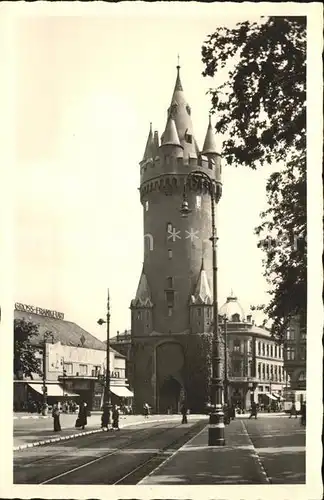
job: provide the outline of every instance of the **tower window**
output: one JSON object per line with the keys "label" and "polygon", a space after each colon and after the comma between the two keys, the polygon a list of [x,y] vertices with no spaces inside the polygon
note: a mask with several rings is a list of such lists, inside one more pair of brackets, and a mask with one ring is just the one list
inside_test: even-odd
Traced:
{"label": "tower window", "polygon": [[199,209],[201,208],[201,197],[202,196],[198,195],[196,197],[196,208]]}
{"label": "tower window", "polygon": [[240,341],[236,339],[235,339],[233,343],[233,350],[237,352],[241,351],[240,350]]}
{"label": "tower window", "polygon": [[198,307],[197,312],[198,317],[201,317],[201,308],[199,308]]}
{"label": "tower window", "polygon": [[145,201],[145,211],[148,211],[149,207],[149,202],[147,201]]}
{"label": "tower window", "polygon": [[192,136],[191,134],[187,134],[186,132],[185,137],[185,139],[187,143],[191,144],[192,142]]}
{"label": "tower window", "polygon": [[164,292],[166,293],[166,299],[168,307],[173,307],[174,303],[174,292],[172,291],[168,291]]}
{"label": "tower window", "polygon": [[167,280],[167,287],[169,288],[173,288],[173,279],[172,277],[168,277]]}
{"label": "tower window", "polygon": [[172,259],[173,253],[172,254],[172,249],[168,249],[168,258],[171,259]]}

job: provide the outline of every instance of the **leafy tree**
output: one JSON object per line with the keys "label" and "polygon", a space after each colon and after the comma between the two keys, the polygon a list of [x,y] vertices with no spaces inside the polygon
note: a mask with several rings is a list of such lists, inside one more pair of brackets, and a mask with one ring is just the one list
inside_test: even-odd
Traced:
{"label": "leafy tree", "polygon": [[[203,75],[214,77],[219,70],[227,67],[229,71],[227,81],[210,90],[212,106],[212,110],[216,115],[216,132],[226,133],[228,137],[223,143],[223,154],[229,164],[239,164],[255,168],[260,164],[267,162],[286,160],[288,151],[305,151],[306,141],[306,17],[267,17],[258,22],[239,22],[233,30],[222,26],[209,36],[202,48],[202,59],[205,66]],[[235,66],[229,68],[230,63]]]}
{"label": "leafy tree", "polygon": [[40,367],[40,363],[36,356],[35,346],[31,342],[32,339],[38,336],[39,332],[38,331],[39,326],[31,322],[29,322],[24,319],[14,319],[14,373],[16,377],[20,377],[22,375],[29,376],[33,373],[42,374]]}
{"label": "leafy tree", "polygon": [[272,173],[266,187],[268,209],[261,214],[261,225],[255,230],[259,238],[258,246],[265,251],[264,274],[270,286],[270,301],[268,305],[259,305],[254,309],[262,309],[272,321],[272,333],[281,340],[291,315],[300,314],[303,327],[306,320],[306,88],[306,17],[268,17],[256,22],[239,22],[233,30],[222,26],[209,36],[202,48],[202,60],[205,65],[204,76],[215,76],[220,69],[228,69],[228,78],[225,82],[210,90],[212,110],[216,115],[216,131],[225,134],[227,138],[223,145],[223,155],[229,164],[248,166],[254,169],[266,163],[283,161],[284,167],[278,172]]}
{"label": "leafy tree", "polygon": [[270,177],[267,184],[267,196],[269,208],[261,214],[262,223],[256,229],[256,234],[260,237],[258,246],[265,251],[266,256],[263,262],[264,266],[264,274],[267,280],[271,284],[270,295],[270,302],[265,306],[257,307],[263,310],[272,321],[272,333],[281,341],[291,316],[299,314],[302,328],[306,325],[307,291],[306,224],[306,153],[291,160],[283,171],[274,173]]}

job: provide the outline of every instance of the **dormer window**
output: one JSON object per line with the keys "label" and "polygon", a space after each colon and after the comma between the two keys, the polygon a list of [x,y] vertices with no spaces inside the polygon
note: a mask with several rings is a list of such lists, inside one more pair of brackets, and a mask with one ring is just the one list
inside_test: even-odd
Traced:
{"label": "dormer window", "polygon": [[192,135],[187,133],[185,135],[185,139],[187,143],[191,144],[192,142]]}
{"label": "dormer window", "polygon": [[240,315],[236,313],[237,314],[233,314],[232,317],[232,321],[235,322],[239,322],[240,320]]}

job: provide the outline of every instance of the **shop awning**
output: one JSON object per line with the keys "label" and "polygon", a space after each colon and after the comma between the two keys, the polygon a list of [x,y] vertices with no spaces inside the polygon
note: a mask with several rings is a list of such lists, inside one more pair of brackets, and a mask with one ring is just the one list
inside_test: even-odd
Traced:
{"label": "shop awning", "polygon": [[277,398],[273,395],[270,393],[265,393],[266,396],[270,399],[277,401]]}
{"label": "shop awning", "polygon": [[[57,384],[48,384],[46,385],[47,389],[47,396],[52,397],[61,397],[66,396],[73,397],[77,397],[80,395],[73,393],[72,393],[66,390],[63,391],[63,387]],[[29,383],[28,386],[37,392],[43,395],[43,388],[42,384],[37,384]]]}
{"label": "shop awning", "polygon": [[134,393],[127,388],[128,387],[122,386],[110,386],[110,390],[111,392],[119,397],[133,397]]}

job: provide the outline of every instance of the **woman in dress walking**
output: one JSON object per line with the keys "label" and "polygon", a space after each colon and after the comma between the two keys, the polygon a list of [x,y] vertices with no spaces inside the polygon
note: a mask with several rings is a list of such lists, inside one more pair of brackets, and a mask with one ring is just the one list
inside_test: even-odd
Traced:
{"label": "woman in dress walking", "polygon": [[86,425],[87,425],[87,404],[83,402],[81,402],[79,410],[79,411],[78,417],[79,425],[83,431],[84,430]]}
{"label": "woman in dress walking", "polygon": [[119,432],[119,411],[117,406],[115,405],[114,405],[112,413],[112,428],[118,430]]}
{"label": "woman in dress walking", "polygon": [[60,418],[60,412],[58,404],[55,404],[53,407],[52,413],[54,428],[54,432],[56,432],[61,431]]}

